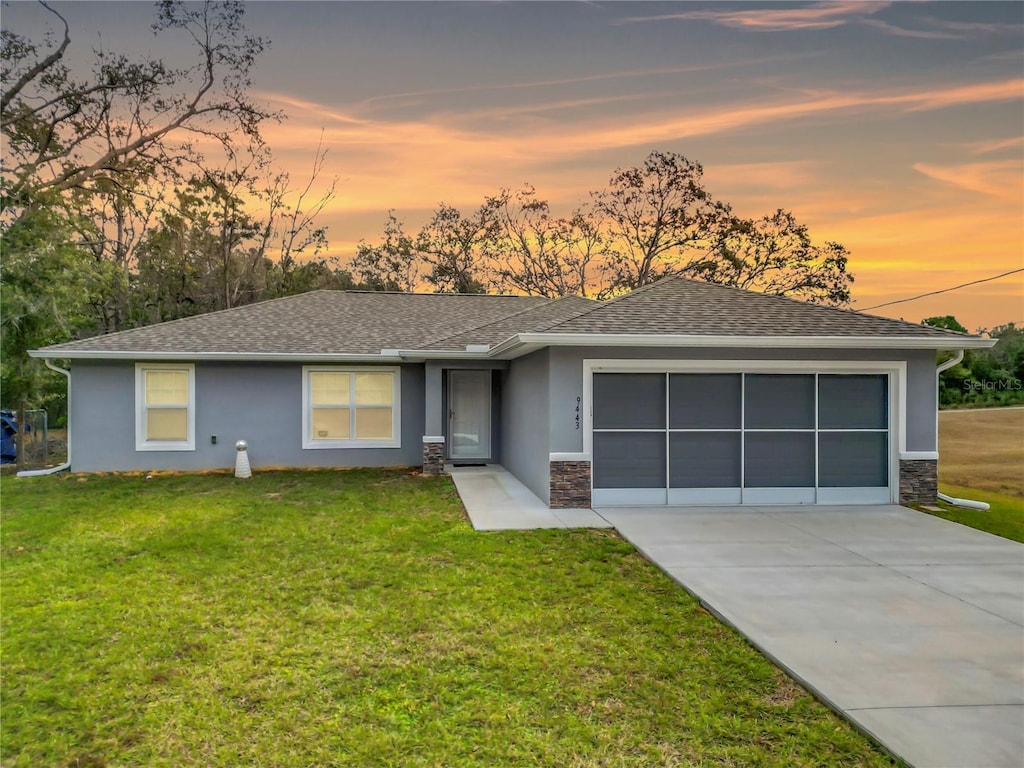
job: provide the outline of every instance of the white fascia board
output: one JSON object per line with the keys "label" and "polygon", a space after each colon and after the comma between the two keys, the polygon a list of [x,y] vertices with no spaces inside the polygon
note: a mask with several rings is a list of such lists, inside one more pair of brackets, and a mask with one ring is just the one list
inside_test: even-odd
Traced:
{"label": "white fascia board", "polygon": [[377,354],[242,353],[220,352],[172,352],[150,351],[47,350],[29,350],[30,357],[56,360],[93,359],[97,360],[170,361],[237,361],[294,362],[397,363],[403,362],[403,357]]}
{"label": "white fascia board", "polygon": [[397,350],[398,354],[404,359],[408,360],[413,359],[418,361],[427,360],[442,360],[446,359],[469,360],[486,360],[491,358],[492,354],[488,351],[470,352],[459,350]]}
{"label": "white fascia board", "polygon": [[942,350],[968,348],[988,348],[994,346],[997,340],[974,337],[943,339],[924,337],[830,336],[764,336],[653,334],[577,334],[555,333],[528,333],[517,335],[497,346],[494,351],[506,351],[518,343],[554,346],[615,346],[638,347],[745,348],[817,348],[930,349]]}

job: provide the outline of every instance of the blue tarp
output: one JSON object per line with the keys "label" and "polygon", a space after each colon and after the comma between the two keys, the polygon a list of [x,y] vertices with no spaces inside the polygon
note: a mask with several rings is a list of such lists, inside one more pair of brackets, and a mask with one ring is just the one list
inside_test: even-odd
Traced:
{"label": "blue tarp", "polygon": [[17,433],[17,424],[15,412],[8,410],[0,410],[0,463],[11,463],[17,460],[17,451],[15,437]]}

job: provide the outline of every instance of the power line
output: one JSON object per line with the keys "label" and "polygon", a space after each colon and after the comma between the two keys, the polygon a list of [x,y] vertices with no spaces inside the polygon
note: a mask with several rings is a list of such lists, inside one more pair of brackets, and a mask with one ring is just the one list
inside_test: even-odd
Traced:
{"label": "power line", "polygon": [[898,304],[914,301],[926,297],[946,293],[966,287],[999,279],[1018,273],[1024,272],[1024,268],[1019,268],[1001,274],[965,283],[948,288],[929,292],[908,298],[893,301],[860,309],[860,311],[868,311]]}

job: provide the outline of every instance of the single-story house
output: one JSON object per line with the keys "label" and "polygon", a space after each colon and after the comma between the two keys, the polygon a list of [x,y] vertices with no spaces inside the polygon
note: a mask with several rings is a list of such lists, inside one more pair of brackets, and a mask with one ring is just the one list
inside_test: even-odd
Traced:
{"label": "single-story house", "polygon": [[668,278],[610,301],[514,296],[318,291],[34,350],[32,356],[69,363],[69,441],[71,471],[196,470],[233,467],[236,440],[247,440],[252,467],[422,466],[424,472],[441,473],[445,463],[500,463],[553,508],[617,505],[891,503],[934,499],[937,491],[937,351],[992,346],[990,339],[679,278]]}

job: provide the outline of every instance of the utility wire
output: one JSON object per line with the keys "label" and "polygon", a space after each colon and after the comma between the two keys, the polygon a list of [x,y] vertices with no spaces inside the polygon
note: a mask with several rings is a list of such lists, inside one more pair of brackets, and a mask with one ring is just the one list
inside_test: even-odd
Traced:
{"label": "utility wire", "polygon": [[1015,274],[1024,272],[1024,268],[1019,268],[1001,274],[965,283],[948,288],[932,291],[908,298],[893,301],[865,308],[860,308],[859,311],[868,311],[894,305],[914,301],[926,297],[946,293],[970,286],[995,280]]}

